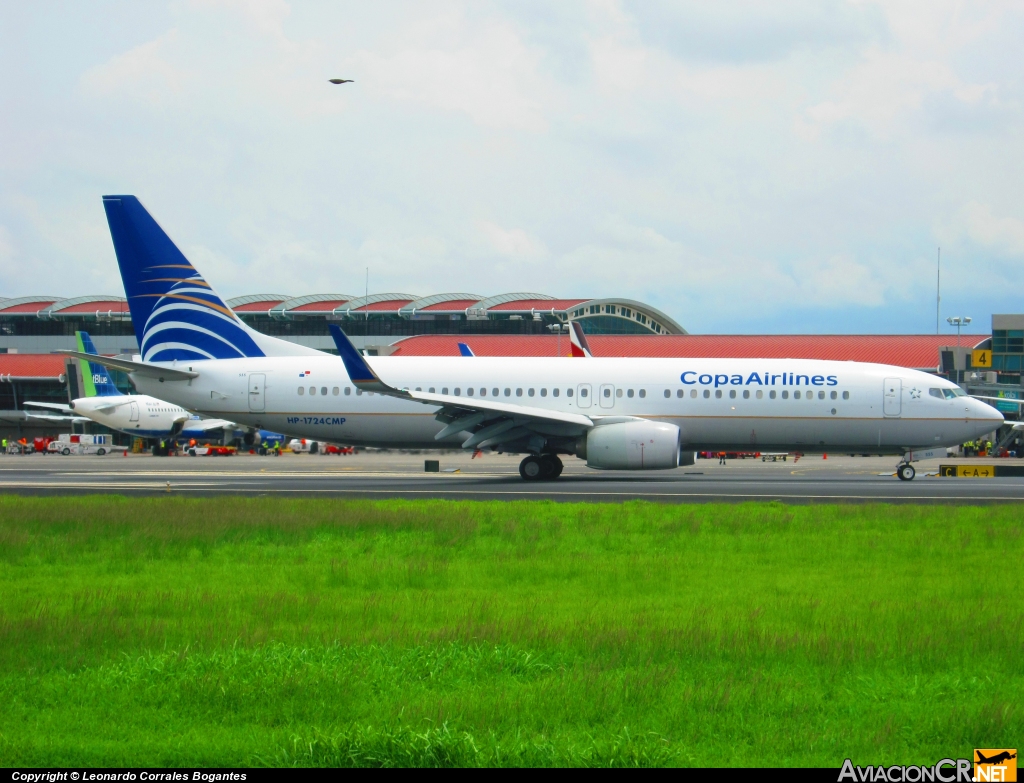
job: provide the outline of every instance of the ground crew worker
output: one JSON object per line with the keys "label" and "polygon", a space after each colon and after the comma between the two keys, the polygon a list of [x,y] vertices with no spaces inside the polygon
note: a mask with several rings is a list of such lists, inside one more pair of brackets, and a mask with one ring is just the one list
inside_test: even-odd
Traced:
{"label": "ground crew worker", "polygon": [[275,442],[274,447],[275,456],[281,456],[281,441],[279,440]]}
{"label": "ground crew worker", "polygon": [[7,439],[3,437],[2,442],[2,453],[7,453],[8,443]]}
{"label": "ground crew worker", "polygon": [[723,450],[723,452],[720,452],[719,457],[720,459],[719,464],[722,465],[726,465],[726,454]]}

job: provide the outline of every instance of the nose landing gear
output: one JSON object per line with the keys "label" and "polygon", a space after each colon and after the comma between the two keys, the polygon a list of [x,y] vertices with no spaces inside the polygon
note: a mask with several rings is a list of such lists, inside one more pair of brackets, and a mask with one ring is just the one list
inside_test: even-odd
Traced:
{"label": "nose landing gear", "polygon": [[523,459],[519,467],[520,474],[523,479],[528,481],[549,480],[556,478],[561,474],[563,467],[561,460],[553,454],[532,455]]}
{"label": "nose landing gear", "polygon": [[900,480],[907,481],[913,480],[916,474],[914,467],[908,463],[901,463],[897,468],[897,476]]}

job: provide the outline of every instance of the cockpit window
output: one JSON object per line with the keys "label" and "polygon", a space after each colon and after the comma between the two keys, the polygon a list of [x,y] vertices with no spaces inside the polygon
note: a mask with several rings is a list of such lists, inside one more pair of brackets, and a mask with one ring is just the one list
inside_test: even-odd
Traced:
{"label": "cockpit window", "polygon": [[959,397],[966,396],[962,389],[958,388],[952,389],[943,389],[943,392],[946,399],[953,399]]}
{"label": "cockpit window", "polygon": [[941,399],[945,399],[941,389],[937,388],[929,388],[929,395],[936,398]]}

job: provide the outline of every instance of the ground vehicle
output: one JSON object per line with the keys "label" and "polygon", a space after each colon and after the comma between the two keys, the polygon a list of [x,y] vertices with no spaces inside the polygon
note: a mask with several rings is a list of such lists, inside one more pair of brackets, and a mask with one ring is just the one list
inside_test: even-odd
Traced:
{"label": "ground vehicle", "polygon": [[65,455],[75,455],[94,454],[99,456],[118,451],[126,451],[127,447],[114,445],[110,434],[97,435],[81,434],[60,434],[58,439],[49,443],[47,447],[47,452]]}
{"label": "ground vehicle", "polygon": [[287,443],[287,448],[294,453],[303,453],[316,454],[320,452],[321,448],[318,441],[306,439],[292,439]]}
{"label": "ground vehicle", "polygon": [[186,453],[190,456],[227,456],[234,455],[237,451],[234,447],[218,445],[208,445],[197,445],[188,447]]}
{"label": "ground vehicle", "polygon": [[328,443],[322,445],[321,453],[327,455],[351,455],[356,453],[354,447],[348,446],[340,446]]}

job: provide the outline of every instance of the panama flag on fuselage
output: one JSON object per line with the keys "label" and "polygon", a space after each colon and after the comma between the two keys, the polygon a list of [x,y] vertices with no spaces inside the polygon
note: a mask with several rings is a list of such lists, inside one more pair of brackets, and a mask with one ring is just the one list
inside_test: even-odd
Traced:
{"label": "panama flag on fuselage", "polygon": [[143,361],[189,361],[265,355],[245,326],[179,250],[135,196],[104,196],[103,201]]}

